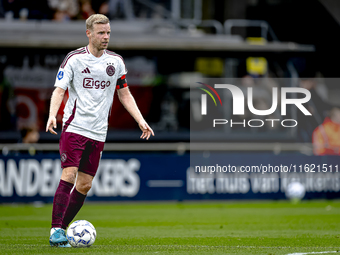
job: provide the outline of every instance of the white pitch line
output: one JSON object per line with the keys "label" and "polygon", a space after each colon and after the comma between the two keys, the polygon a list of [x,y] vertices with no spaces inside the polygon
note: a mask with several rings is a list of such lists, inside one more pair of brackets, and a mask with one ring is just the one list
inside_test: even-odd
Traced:
{"label": "white pitch line", "polygon": [[300,253],[291,253],[286,255],[302,255],[315,254],[330,253],[337,253],[337,251],[324,251],[322,252],[314,252]]}

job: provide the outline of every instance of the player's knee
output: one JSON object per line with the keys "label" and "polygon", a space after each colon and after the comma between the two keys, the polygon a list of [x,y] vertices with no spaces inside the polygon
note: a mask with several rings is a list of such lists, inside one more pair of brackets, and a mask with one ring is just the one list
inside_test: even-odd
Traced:
{"label": "player's knee", "polygon": [[84,190],[86,193],[89,192],[92,186],[92,182],[88,182],[90,183],[86,183],[84,186]]}
{"label": "player's knee", "polygon": [[62,179],[68,182],[73,183],[75,182],[76,176],[76,171],[73,170],[75,169],[65,168],[63,171],[62,175]]}
{"label": "player's knee", "polygon": [[84,182],[82,183],[77,183],[78,185],[77,184],[77,189],[80,193],[85,194],[87,194],[90,190],[92,186],[92,182]]}

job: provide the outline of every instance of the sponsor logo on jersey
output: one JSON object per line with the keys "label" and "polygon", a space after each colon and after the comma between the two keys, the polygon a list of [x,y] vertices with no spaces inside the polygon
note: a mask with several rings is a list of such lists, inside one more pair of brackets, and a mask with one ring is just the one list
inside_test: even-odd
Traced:
{"label": "sponsor logo on jersey", "polygon": [[63,71],[59,71],[58,75],[57,76],[58,80],[61,80],[63,78],[64,74],[64,72]]}
{"label": "sponsor logo on jersey", "polygon": [[86,88],[93,89],[91,88],[98,89],[103,89],[110,86],[110,81],[103,81],[95,80],[92,78],[84,78],[83,83],[83,87]]}
{"label": "sponsor logo on jersey", "polygon": [[113,76],[115,73],[115,69],[113,65],[111,64],[107,66],[106,71],[109,76]]}

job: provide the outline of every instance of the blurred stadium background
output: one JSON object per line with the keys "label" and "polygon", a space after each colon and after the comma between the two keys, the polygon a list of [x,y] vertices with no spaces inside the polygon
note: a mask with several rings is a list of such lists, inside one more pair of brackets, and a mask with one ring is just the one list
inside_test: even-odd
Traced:
{"label": "blurred stadium background", "polygon": [[48,115],[49,101],[58,67],[69,51],[87,44],[85,32],[85,19],[91,14],[100,12],[111,18],[111,37],[109,49],[123,56],[128,70],[128,83],[142,113],[157,134],[148,141],[140,141],[138,127],[116,98],[113,105],[106,145],[99,171],[88,200],[104,201],[123,200],[256,199],[285,199],[284,191],[288,183],[297,180],[303,182],[307,189],[306,198],[339,198],[340,180],[333,176],[318,178],[308,181],[301,175],[294,175],[283,181],[275,176],[271,178],[256,178],[250,175],[218,181],[211,179],[189,178],[186,173],[190,165],[190,120],[196,119],[190,100],[190,86],[203,78],[234,78],[253,79],[258,77],[281,78],[303,78],[295,86],[308,87],[312,95],[313,117],[297,116],[300,128],[288,133],[281,129],[251,132],[247,129],[241,130],[226,130],[221,143],[207,144],[203,142],[198,145],[201,151],[223,153],[226,162],[245,159],[249,164],[254,161],[279,165],[289,158],[293,164],[314,163],[337,164],[340,145],[339,133],[334,133],[332,147],[327,151],[314,156],[312,134],[334,108],[340,107],[339,99],[340,89],[336,79],[339,71],[338,65],[340,54],[337,37],[340,31],[340,1],[322,0],[223,0],[219,1],[199,0],[97,0],[36,0],[0,0],[0,11],[0,203],[41,201],[51,202],[61,173],[58,145],[64,101],[58,115],[58,137],[44,131]]}

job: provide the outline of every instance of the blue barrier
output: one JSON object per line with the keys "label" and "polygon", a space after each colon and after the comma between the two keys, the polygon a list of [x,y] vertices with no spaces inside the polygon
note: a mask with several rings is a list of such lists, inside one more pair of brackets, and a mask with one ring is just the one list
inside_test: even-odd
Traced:
{"label": "blue barrier", "polygon": [[[337,171],[340,157],[332,156],[319,157],[294,154],[286,154],[278,155],[249,153],[245,154],[231,153],[211,153],[207,158],[197,153],[199,160],[195,160],[195,154],[178,155],[174,153],[112,153],[104,152],[97,174],[87,200],[92,201],[152,200],[177,200],[216,199],[284,199],[286,186],[291,182],[299,180],[306,188],[306,194],[305,199],[324,198],[331,199],[340,197],[340,175]],[[0,203],[25,202],[41,201],[46,202],[52,202],[54,193],[58,184],[61,173],[59,154],[55,153],[35,155],[0,156]],[[227,173],[221,172],[216,174],[216,169],[230,165],[234,172]],[[266,174],[250,172],[252,166],[256,171],[256,166],[267,167]],[[290,166],[290,173],[284,172],[279,166]],[[215,169],[212,174],[206,172],[202,166],[210,166],[210,170]],[[248,167],[249,172],[241,172],[241,166]],[[296,171],[292,173],[292,166],[295,166]],[[200,161],[200,166],[192,165]],[[271,166],[273,172],[267,173]]]}

